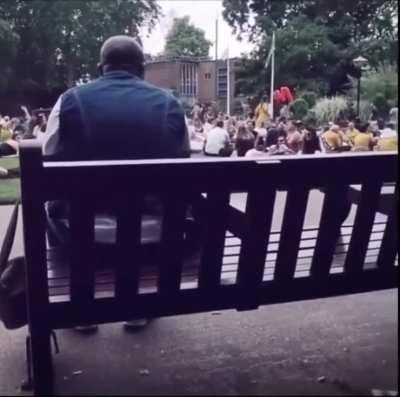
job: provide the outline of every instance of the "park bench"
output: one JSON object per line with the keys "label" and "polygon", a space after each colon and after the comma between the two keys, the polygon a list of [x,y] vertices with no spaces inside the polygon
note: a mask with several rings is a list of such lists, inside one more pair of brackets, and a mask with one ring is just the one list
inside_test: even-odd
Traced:
{"label": "park bench", "polygon": [[[397,184],[397,153],[369,153],[274,157],[261,160],[233,159],[196,159],[77,162],[43,162],[40,146],[31,142],[20,145],[21,177],[29,327],[35,394],[41,395],[51,394],[54,386],[50,339],[51,331],[81,325],[119,322],[134,318],[167,316],[227,309],[253,310],[262,305],[356,293],[396,287],[398,270],[397,243],[396,186],[392,194],[392,208],[384,214],[379,213],[381,193],[386,184]],[[58,199],[68,201],[71,242],[67,248],[47,248],[45,202]],[[165,205],[159,243],[147,251],[141,237],[142,212],[141,207],[143,195],[149,193],[160,195]],[[198,250],[185,253],[185,230],[186,202],[197,195],[202,197],[200,217],[206,232],[201,234]],[[116,229],[115,241],[110,243],[95,243],[94,221],[99,197],[115,209]],[[345,197],[350,185],[361,185],[354,218],[339,225],[337,211]],[[306,213],[310,212],[309,195],[323,196],[319,218],[314,225],[305,225]],[[273,226],[283,193],[284,199],[281,224],[274,230]]]}

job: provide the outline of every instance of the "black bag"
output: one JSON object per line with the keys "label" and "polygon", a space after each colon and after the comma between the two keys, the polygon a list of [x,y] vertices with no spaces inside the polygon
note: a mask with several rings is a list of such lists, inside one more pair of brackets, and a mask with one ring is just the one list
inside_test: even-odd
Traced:
{"label": "black bag", "polygon": [[0,318],[7,329],[16,329],[22,327],[27,324],[26,286],[25,281],[25,257],[19,257],[9,260],[9,256],[14,242],[18,218],[19,202],[18,200],[14,207],[11,217],[0,252]]}

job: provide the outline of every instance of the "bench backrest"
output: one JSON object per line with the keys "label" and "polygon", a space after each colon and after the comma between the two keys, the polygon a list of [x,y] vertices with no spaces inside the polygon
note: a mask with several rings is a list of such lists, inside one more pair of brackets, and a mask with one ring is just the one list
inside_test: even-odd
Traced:
{"label": "bench backrest", "polygon": [[[373,268],[366,266],[366,259],[383,184],[397,182],[397,153],[276,157],[263,160],[213,159],[164,160],[51,163],[43,162],[40,148],[33,143],[21,145],[21,179],[30,322],[42,321],[45,315],[51,319],[51,327],[69,326],[74,323],[119,321],[135,316],[155,316],[231,308],[252,309],[261,304],[320,297],[394,287],[397,279],[397,225],[395,206],[385,221]],[[45,215],[45,202],[58,199],[69,201],[70,207],[71,246],[70,251],[70,299],[66,302],[50,303],[46,262]],[[163,197],[165,205],[161,236],[161,260],[159,264],[156,290],[149,293],[139,294],[140,268],[137,260],[141,247],[141,204],[143,196],[149,193]],[[100,199],[114,205],[116,213],[115,288],[111,297],[95,298],[94,226],[95,208]],[[184,262],[183,247],[186,200],[199,193],[207,193],[206,212],[207,233],[204,237],[195,286],[183,289],[181,283]],[[342,270],[336,274],[332,269],[336,240],[333,236],[338,228],[338,202],[352,184],[362,185],[360,200],[350,234]],[[321,187],[325,192],[320,222],[312,237],[313,242],[306,276],[296,276],[301,246],[307,239],[304,223],[310,190]],[[229,247],[226,238],[236,239],[238,249],[235,281],[228,286],[221,283],[222,270],[225,265],[224,253]],[[270,230],[278,191],[287,191],[281,230],[276,233]],[[244,216],[236,209],[230,207],[230,197],[235,191],[248,193]],[[272,251],[273,267],[270,279],[264,275]]]}

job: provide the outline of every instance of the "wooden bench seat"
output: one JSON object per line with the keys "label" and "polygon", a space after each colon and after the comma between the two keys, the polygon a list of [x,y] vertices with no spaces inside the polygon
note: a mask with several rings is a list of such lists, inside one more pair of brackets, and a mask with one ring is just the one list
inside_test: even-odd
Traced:
{"label": "wooden bench seat", "polygon": [[[397,153],[366,153],[276,157],[272,160],[214,159],[78,162],[70,163],[43,162],[40,146],[30,142],[21,144],[21,177],[28,308],[35,392],[39,395],[51,394],[53,389],[52,363],[50,336],[52,330],[80,325],[118,322],[139,317],[157,317],[227,309],[254,310],[261,305],[334,296],[397,287],[398,269],[397,184],[384,213],[380,210],[382,189],[386,184],[397,183]],[[64,199],[70,206],[69,220],[71,243],[67,248],[47,250],[45,202]],[[159,242],[154,245],[142,242],[143,197],[149,194],[161,196],[164,207]],[[95,242],[95,214],[99,197],[114,208],[116,231],[111,244]],[[185,250],[185,221],[187,205],[191,200],[198,205],[198,221],[202,230],[196,251]],[[313,205],[312,196],[317,189],[322,191],[320,206],[315,224],[306,224],[308,212]],[[348,190],[353,184],[362,186],[347,218]],[[274,222],[278,206],[281,219],[277,228]],[[238,205],[237,194],[247,198]],[[282,203],[280,192],[286,192]]]}
{"label": "wooden bench seat", "polygon": [[[68,251],[64,248],[54,248],[47,251],[47,261],[50,302],[66,302],[70,300],[70,266],[68,262]],[[102,263],[97,262],[97,269],[95,273],[95,298],[115,296],[115,270],[113,262],[115,254],[112,250],[112,246],[108,247],[108,256],[106,245],[102,251]],[[241,240],[230,233],[226,233],[223,260],[221,272],[221,285],[235,284],[237,280],[238,263],[241,245]],[[303,229],[294,278],[309,276],[314,251],[318,232],[316,228]],[[371,233],[363,269],[372,269],[376,268],[378,256],[384,233],[386,222],[375,222]],[[192,253],[184,262],[181,279],[180,289],[197,288],[201,254],[201,246],[199,249]],[[139,294],[153,293],[157,291],[158,264],[153,254],[152,263],[148,262],[140,266],[141,271],[139,285]],[[342,273],[344,269],[344,263],[351,237],[352,225],[342,225],[341,232],[341,240],[336,246],[335,254],[330,271],[332,273]],[[266,257],[263,277],[263,281],[269,281],[273,280],[276,258],[279,248],[280,231],[271,231]],[[148,253],[157,249],[153,247]]]}

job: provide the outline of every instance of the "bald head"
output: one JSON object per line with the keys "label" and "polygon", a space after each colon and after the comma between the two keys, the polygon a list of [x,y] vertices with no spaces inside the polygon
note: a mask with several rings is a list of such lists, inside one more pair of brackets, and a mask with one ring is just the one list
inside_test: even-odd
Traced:
{"label": "bald head", "polygon": [[131,72],[139,77],[143,77],[144,65],[144,57],[142,48],[136,40],[131,37],[122,35],[120,36],[115,36],[111,37],[104,42],[100,51],[100,65],[103,69],[103,72],[121,70],[125,70]]}

